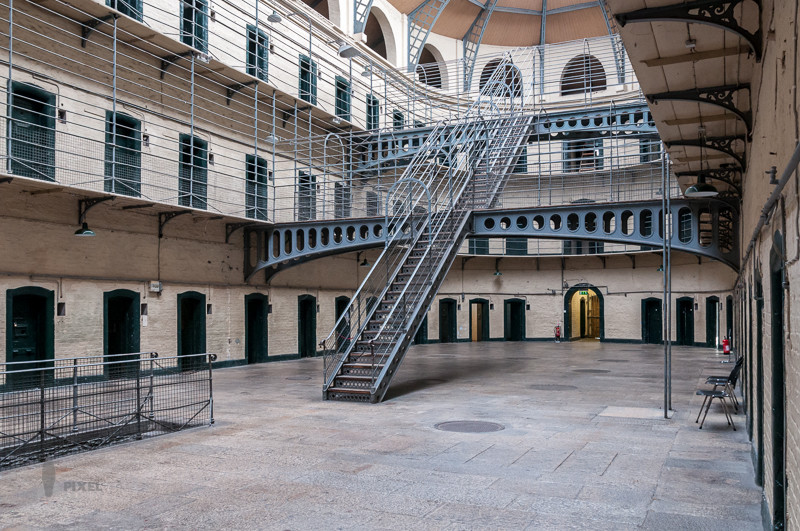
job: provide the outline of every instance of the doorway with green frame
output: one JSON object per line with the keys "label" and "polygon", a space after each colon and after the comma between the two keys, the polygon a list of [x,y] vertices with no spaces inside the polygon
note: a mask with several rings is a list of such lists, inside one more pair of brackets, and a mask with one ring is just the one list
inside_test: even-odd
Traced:
{"label": "doorway with green frame", "polygon": [[439,343],[453,343],[457,341],[457,300],[450,298],[444,298],[439,301]]}
{"label": "doorway with green frame", "polygon": [[524,341],[526,336],[525,330],[526,326],[526,300],[515,298],[504,300],[504,341]]}
{"label": "doorway with green frame", "polygon": [[21,389],[40,385],[43,379],[50,383],[52,379],[52,371],[30,371],[35,368],[53,367],[54,351],[54,292],[40,287],[23,287],[6,290],[6,362],[13,364],[5,366],[8,371],[19,372],[19,374],[9,374],[5,385],[10,389]]}
{"label": "doorway with green frame", "polygon": [[[103,293],[103,316],[104,322],[103,331],[104,355],[109,364],[105,366],[105,373],[108,378],[136,377],[139,371],[139,364],[129,361],[137,359],[140,351],[140,293],[125,289],[119,289]],[[123,354],[133,354],[127,356]]]}
{"label": "doorway with green frame", "polygon": [[268,358],[268,297],[260,293],[254,293],[245,296],[245,343],[246,363],[250,364],[266,362]]}
{"label": "doorway with green frame", "polygon": [[[177,298],[178,308],[177,319],[178,323],[178,356],[206,353],[206,296],[198,292],[190,291],[178,294]],[[197,370],[205,364],[202,356],[192,356],[179,359],[179,369],[184,370]]]}
{"label": "doorway with green frame", "polygon": [[316,322],[317,304],[315,296],[307,294],[298,296],[298,353],[299,357],[313,357],[316,353]]}
{"label": "doorway with green frame", "polygon": [[490,337],[489,334],[489,301],[481,298],[478,298],[469,300],[470,341],[475,342],[488,341]]}

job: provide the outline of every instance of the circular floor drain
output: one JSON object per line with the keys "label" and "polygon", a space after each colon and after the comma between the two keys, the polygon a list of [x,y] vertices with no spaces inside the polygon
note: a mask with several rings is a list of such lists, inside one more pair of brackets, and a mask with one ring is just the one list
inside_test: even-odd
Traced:
{"label": "circular floor drain", "polygon": [[610,371],[611,370],[591,369],[574,369],[573,372],[588,373],[593,373],[597,374],[602,373],[609,373]]}
{"label": "circular floor drain", "polygon": [[499,431],[504,429],[504,426],[498,423],[482,421],[449,421],[436,424],[434,427],[439,430],[446,431],[464,433],[482,433]]}
{"label": "circular floor drain", "polygon": [[307,376],[294,376],[290,377],[287,377],[286,380],[311,380],[311,377]]}
{"label": "circular floor drain", "polygon": [[578,387],[570,385],[548,384],[534,384],[529,387],[534,390],[549,391],[563,391],[576,390]]}

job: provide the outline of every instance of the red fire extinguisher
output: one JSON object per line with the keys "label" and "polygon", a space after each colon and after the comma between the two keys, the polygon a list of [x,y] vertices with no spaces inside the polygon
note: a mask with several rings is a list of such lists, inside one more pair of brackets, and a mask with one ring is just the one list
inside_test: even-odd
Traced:
{"label": "red fire extinguisher", "polygon": [[560,342],[561,333],[561,329],[560,324],[557,324],[554,328],[555,342],[558,343]]}
{"label": "red fire extinguisher", "polygon": [[728,338],[723,338],[722,343],[723,350],[723,354],[729,354],[731,353],[731,349],[730,342]]}

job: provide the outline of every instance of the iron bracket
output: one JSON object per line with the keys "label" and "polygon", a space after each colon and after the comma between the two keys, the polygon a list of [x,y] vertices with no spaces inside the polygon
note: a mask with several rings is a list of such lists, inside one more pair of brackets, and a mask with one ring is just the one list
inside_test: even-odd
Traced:
{"label": "iron bracket", "polygon": [[95,30],[99,25],[112,19],[116,19],[120,16],[114,13],[95,19],[84,22],[79,22],[82,26],[81,33],[81,47],[85,49],[89,37],[93,30]]}
{"label": "iron bracket", "polygon": [[736,107],[733,96],[737,92],[743,90],[750,90],[750,84],[739,84],[737,85],[728,85],[693,89],[678,91],[673,91],[651,94],[646,96],[649,102],[653,104],[657,104],[661,101],[684,101],[711,104],[722,108],[734,114],[743,121],[746,127],[748,140],[752,137],[752,113],[741,111]]}
{"label": "iron bracket", "polygon": [[195,52],[191,51],[187,51],[185,52],[161,57],[161,66],[160,79],[163,80],[165,76],[167,70],[170,65],[174,63],[177,59],[184,58],[191,56]]}
{"label": "iron bracket", "polygon": [[191,210],[180,210],[182,211],[158,212],[158,218],[159,225],[158,236],[159,238],[163,238],[163,229],[166,224],[173,219],[178,216],[191,213]]}
{"label": "iron bracket", "polygon": [[712,169],[697,171],[690,171],[676,172],[676,177],[693,176],[702,176],[707,179],[712,179],[723,183],[735,189],[736,193],[741,197],[742,191],[741,186],[738,184],[736,174],[741,175],[741,170],[736,168],[724,167],[716,169]]}
{"label": "iron bracket", "polygon": [[232,234],[238,229],[254,225],[253,223],[247,222],[239,222],[237,223],[226,223],[226,234],[225,243],[229,243],[229,239]]}
{"label": "iron bracket", "polygon": [[231,100],[235,93],[241,89],[248,86],[257,85],[259,80],[253,80],[243,83],[237,83],[230,85],[226,87],[226,104],[230,105]]}
{"label": "iron bracket", "polygon": [[741,169],[746,168],[745,158],[745,154],[739,154],[734,151],[732,146],[735,141],[741,141],[746,142],[746,137],[742,135],[734,135],[736,136],[716,137],[707,137],[704,142],[698,139],[663,142],[667,149],[677,146],[696,147],[710,149],[721,152],[731,157],[737,161]]}
{"label": "iron bracket", "polygon": [[100,203],[111,200],[115,198],[114,196],[102,196],[104,197],[82,199],[78,201],[78,208],[79,214],[78,221],[78,225],[80,225],[85,221],[85,217],[88,211],[93,207]]}
{"label": "iron bracket", "polygon": [[[616,20],[622,28],[628,23],[670,21],[711,25],[736,34],[747,41],[755,56],[756,62],[760,62],[762,57],[761,28],[752,33],[739,24],[734,15],[735,9],[748,0],[700,0],[687,3],[642,9],[615,15]],[[758,6],[759,14],[761,10],[761,0],[750,0]]]}

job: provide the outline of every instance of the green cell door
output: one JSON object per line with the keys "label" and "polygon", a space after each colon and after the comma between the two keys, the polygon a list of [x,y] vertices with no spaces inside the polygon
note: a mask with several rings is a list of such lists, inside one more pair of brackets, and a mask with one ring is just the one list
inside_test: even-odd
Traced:
{"label": "green cell door", "polygon": [[349,315],[340,321],[339,320],[345,312],[350,300],[347,296],[340,296],[335,299],[335,317],[337,321],[336,329],[337,331],[337,349],[347,348],[346,347],[350,340],[350,328]]}
{"label": "green cell door", "polygon": [[316,355],[316,297],[309,295],[302,295],[298,297],[298,351],[300,357],[310,357]]}
{"label": "green cell door", "polygon": [[706,346],[710,348],[715,348],[718,346],[719,330],[719,300],[717,296],[706,297]]}
{"label": "green cell door", "polygon": [[456,300],[447,298],[440,300],[439,307],[439,339],[440,343],[454,343],[457,339],[457,305]]}
{"label": "green cell door", "polygon": [[9,169],[12,174],[38,179],[55,181],[55,95],[29,84],[12,82],[9,98],[10,111],[9,130]]}
{"label": "green cell door", "polygon": [[691,346],[694,342],[694,332],[693,299],[690,297],[676,299],[677,305],[676,311],[677,315],[676,328],[677,344]]}
{"label": "green cell door", "polygon": [[268,355],[268,334],[267,313],[268,297],[262,294],[255,293],[245,296],[245,342],[246,360],[248,364],[266,362]]}
{"label": "green cell door", "polygon": [[504,339],[507,341],[525,341],[525,301],[521,299],[509,299],[504,301]]}
{"label": "green cell door", "polygon": [[423,320],[421,324],[414,337],[413,343],[418,345],[422,344],[426,344],[428,341],[428,320],[427,315]]}
{"label": "green cell door", "polygon": [[644,343],[657,344],[662,342],[662,318],[661,314],[662,308],[662,303],[660,299],[654,298],[649,298],[642,301],[642,339]]}
{"label": "green cell door", "polygon": [[771,416],[772,434],[771,441],[773,493],[772,522],[774,530],[784,530],[786,526],[787,491],[786,458],[786,404],[784,344],[784,301],[785,297],[784,286],[785,275],[783,239],[780,233],[776,232],[770,258],[770,302],[771,324]]}
{"label": "green cell door", "polygon": [[52,367],[54,354],[54,295],[52,291],[34,287],[7,290],[6,360],[12,364],[7,366],[9,371],[23,371],[9,376],[7,383],[12,389],[39,386],[43,377],[49,382],[52,378],[52,372],[41,372],[29,370],[44,367]]}
{"label": "green cell door", "polygon": [[140,349],[140,318],[139,293],[128,290],[122,289],[104,293],[104,353],[107,362],[116,362],[105,366],[105,373],[110,378],[134,377],[138,374],[139,365],[126,360],[138,359],[138,356],[118,356],[121,354],[138,353]]}
{"label": "green cell door", "polygon": [[[197,292],[186,292],[178,295],[178,356],[187,356],[193,354],[206,353],[206,308],[205,295]],[[196,370],[204,366],[205,359],[201,356],[191,356],[180,360],[179,367],[183,370]]]}

